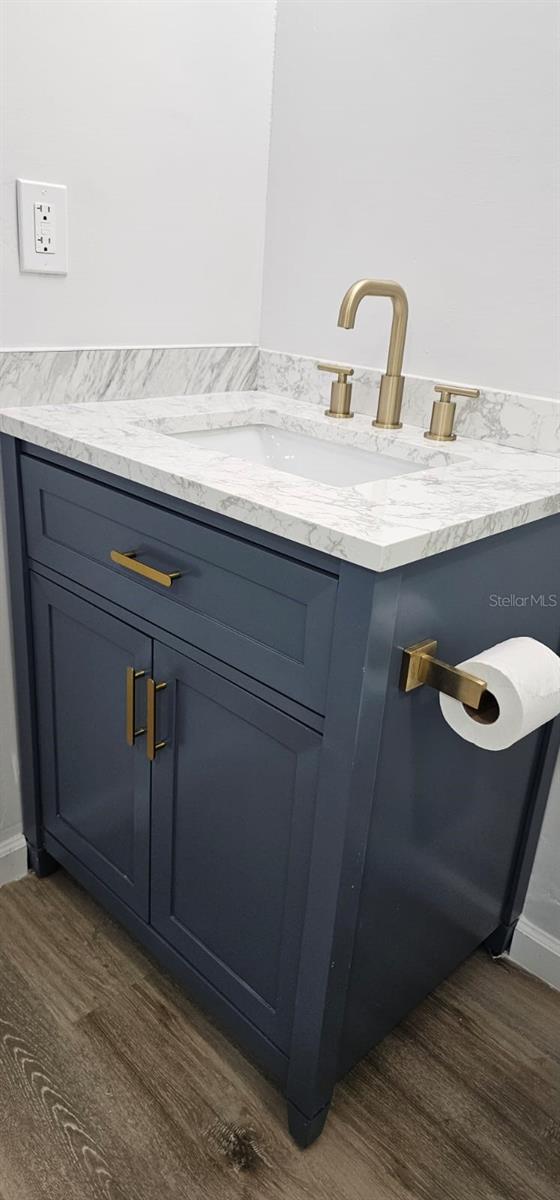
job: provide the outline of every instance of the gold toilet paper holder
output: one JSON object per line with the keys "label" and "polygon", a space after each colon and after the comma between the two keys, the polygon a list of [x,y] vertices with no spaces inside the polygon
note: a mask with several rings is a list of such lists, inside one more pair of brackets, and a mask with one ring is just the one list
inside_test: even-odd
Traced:
{"label": "gold toilet paper holder", "polygon": [[452,697],[471,709],[478,711],[488,686],[485,681],[434,657],[438,644],[436,640],[429,639],[409,646],[403,649],[399,690],[409,692],[425,684]]}

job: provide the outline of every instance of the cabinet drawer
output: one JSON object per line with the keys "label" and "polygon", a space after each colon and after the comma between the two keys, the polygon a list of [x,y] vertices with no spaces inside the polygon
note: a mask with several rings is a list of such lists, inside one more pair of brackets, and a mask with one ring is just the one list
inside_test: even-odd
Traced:
{"label": "cabinet drawer", "polygon": [[[24,454],[21,463],[27,544],[30,557],[73,579],[314,710],[323,712],[329,661],[337,582],[334,576],[193,520]],[[167,587],[111,560],[111,551],[136,554],[135,562],[151,566],[163,574],[180,573]]]}

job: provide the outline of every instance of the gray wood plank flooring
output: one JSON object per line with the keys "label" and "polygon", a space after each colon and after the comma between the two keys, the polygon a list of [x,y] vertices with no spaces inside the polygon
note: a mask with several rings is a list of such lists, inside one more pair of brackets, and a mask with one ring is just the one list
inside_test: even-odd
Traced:
{"label": "gray wood plank flooring", "polygon": [[404,1021],[338,1088],[324,1134],[308,1152],[298,1151],[287,1134],[283,1098],[187,999],[182,990],[62,871],[43,881],[32,876],[0,889],[0,1200],[245,1200],[558,1200],[560,1189],[560,995],[504,961],[493,963],[484,953],[476,954]]}

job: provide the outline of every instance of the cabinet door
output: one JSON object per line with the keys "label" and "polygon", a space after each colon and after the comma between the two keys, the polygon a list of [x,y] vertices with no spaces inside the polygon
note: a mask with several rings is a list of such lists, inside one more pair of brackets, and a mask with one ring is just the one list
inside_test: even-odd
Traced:
{"label": "cabinet door", "polygon": [[[42,807],[44,828],[132,908],[147,920],[149,909],[149,839],[150,775],[144,736],[139,737],[131,748],[126,742],[127,668],[150,673],[152,642],[125,623],[37,575],[32,575],[32,594]],[[136,725],[142,720],[145,689],[141,678],[135,684],[138,711]]]}
{"label": "cabinet door", "polygon": [[320,735],[201,665],[156,643],[154,647],[154,678],[168,687],[158,692],[157,737],[169,743],[157,753],[152,776],[152,925],[211,982],[282,1049],[288,1044],[306,890],[320,742]]}

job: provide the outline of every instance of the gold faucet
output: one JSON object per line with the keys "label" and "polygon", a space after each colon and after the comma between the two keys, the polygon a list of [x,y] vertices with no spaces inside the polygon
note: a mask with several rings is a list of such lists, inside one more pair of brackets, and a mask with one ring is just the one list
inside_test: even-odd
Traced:
{"label": "gold faucet", "polygon": [[325,415],[336,418],[352,418],[354,414],[350,409],[352,390],[352,384],[348,382],[348,378],[354,374],[354,369],[337,364],[318,363],[317,366],[320,371],[337,373],[337,379],[331,385],[330,407],[325,411]]}
{"label": "gold faucet", "polygon": [[397,429],[402,427],[400,417],[405,376],[401,375],[408,316],[408,303],[405,291],[398,283],[391,281],[364,279],[356,282],[348,289],[341,303],[338,320],[339,327],[349,329],[354,327],[357,310],[365,296],[375,296],[391,298],[393,308],[393,313],[386,372],[381,378],[377,413],[372,425],[384,428]]}
{"label": "gold faucet", "polygon": [[451,398],[455,396],[461,396],[469,398],[477,398],[481,395],[479,389],[467,388],[451,385],[435,385],[434,391],[440,394],[441,399],[433,401],[431,421],[429,430],[424,433],[424,437],[430,440],[441,441],[456,441],[456,435],[453,430],[456,405]]}

